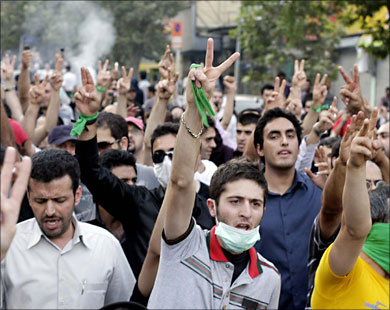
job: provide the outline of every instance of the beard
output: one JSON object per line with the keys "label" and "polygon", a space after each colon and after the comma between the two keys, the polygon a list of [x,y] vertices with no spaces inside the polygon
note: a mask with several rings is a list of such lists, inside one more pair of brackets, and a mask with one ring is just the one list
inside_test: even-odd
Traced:
{"label": "beard", "polygon": [[[70,217],[65,219],[61,217],[54,216],[48,217],[49,216],[44,216],[38,223],[43,233],[50,239],[52,239],[57,238],[61,236],[66,232],[69,227],[71,223],[71,215]],[[54,229],[49,229],[46,225],[47,221],[49,221],[52,219],[58,221],[58,226]]]}

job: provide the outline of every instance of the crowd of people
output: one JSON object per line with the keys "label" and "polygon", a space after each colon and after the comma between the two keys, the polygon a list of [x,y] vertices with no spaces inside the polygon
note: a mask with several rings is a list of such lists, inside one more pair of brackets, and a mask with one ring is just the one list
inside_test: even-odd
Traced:
{"label": "crowd of people", "polygon": [[361,90],[357,64],[353,67],[351,77],[341,65],[339,71],[345,82],[337,96],[329,96],[329,81],[326,73],[317,73],[313,84],[306,76],[304,60],[295,60],[291,86],[281,72],[273,83],[259,86],[263,103],[260,109],[245,109],[237,115],[234,108],[238,82],[226,72],[241,55],[236,52],[218,66],[213,65],[214,43],[210,37],[207,43],[204,64],[190,66],[181,100],[177,90],[178,79],[169,45],[159,63],[160,80],[153,86],[141,70],[139,80],[133,76],[134,70],[99,61],[96,80],[87,68],[81,67],[81,87],[63,55],[57,54],[50,75],[40,76],[31,72],[31,50],[22,51],[20,74],[14,78],[16,56],[4,55],[1,65],[1,302],[2,309],[257,309],[389,309],[390,205],[389,122],[390,88],[377,107],[371,107]]}

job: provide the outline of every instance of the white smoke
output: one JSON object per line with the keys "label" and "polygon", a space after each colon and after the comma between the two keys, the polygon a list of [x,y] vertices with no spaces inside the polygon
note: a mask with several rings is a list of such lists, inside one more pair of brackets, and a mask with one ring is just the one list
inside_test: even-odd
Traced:
{"label": "white smoke", "polygon": [[80,76],[80,67],[89,67],[95,77],[93,68],[96,68],[98,60],[104,55],[110,52],[115,42],[116,33],[113,23],[113,18],[110,12],[104,9],[93,2],[87,1],[43,1],[36,7],[32,4],[26,17],[25,26],[26,32],[35,36],[44,35],[38,48],[41,52],[46,54],[51,59],[43,59],[43,62],[52,62],[55,54],[61,48],[65,48],[65,61],[71,65],[73,72]]}

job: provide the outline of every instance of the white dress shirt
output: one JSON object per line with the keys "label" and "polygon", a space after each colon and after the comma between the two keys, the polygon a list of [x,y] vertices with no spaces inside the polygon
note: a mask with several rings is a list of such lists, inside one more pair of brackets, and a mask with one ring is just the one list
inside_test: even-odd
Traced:
{"label": "white dress shirt", "polygon": [[14,239],[4,259],[1,263],[1,295],[2,308],[15,309],[98,309],[105,305],[121,301],[128,301],[132,293],[135,283],[135,278],[125,256],[118,240],[109,232],[96,226],[80,222],[73,218],[72,222],[75,227],[74,236],[62,250],[47,238],[42,232],[35,218],[33,218],[18,224]]}

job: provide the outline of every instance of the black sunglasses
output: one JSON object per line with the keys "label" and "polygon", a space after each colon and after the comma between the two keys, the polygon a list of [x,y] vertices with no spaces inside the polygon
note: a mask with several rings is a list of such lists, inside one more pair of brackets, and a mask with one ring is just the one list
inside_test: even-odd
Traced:
{"label": "black sunglasses", "polygon": [[119,141],[122,139],[118,139],[112,142],[108,142],[106,141],[98,142],[97,145],[99,150],[104,150],[109,148],[115,143],[121,142]]}
{"label": "black sunglasses", "polygon": [[165,156],[167,156],[172,160],[173,155],[173,151],[165,152],[161,150],[158,150],[153,153],[152,158],[153,163],[158,164],[163,162]]}
{"label": "black sunglasses", "polygon": [[373,186],[371,185],[374,184],[376,188],[379,188],[386,184],[383,180],[366,180],[366,185],[368,190],[369,189]]}

